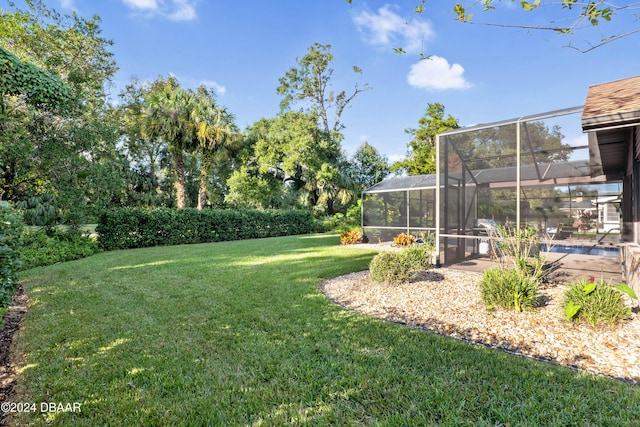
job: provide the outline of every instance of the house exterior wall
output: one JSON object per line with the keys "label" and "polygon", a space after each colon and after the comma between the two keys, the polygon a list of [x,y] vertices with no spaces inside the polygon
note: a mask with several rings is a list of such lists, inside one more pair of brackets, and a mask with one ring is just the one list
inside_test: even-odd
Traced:
{"label": "house exterior wall", "polygon": [[640,179],[640,126],[636,126],[634,130],[630,146],[631,152],[624,182],[623,195],[623,231],[626,242],[622,249],[623,275],[626,279],[628,285],[634,289],[636,293],[640,295]]}

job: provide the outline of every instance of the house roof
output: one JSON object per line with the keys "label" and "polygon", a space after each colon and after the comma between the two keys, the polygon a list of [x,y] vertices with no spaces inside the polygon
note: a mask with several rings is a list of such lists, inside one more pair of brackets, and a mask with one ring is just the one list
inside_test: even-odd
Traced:
{"label": "house roof", "polygon": [[588,136],[592,175],[604,174],[611,179],[621,179],[629,165],[629,143],[634,127],[640,125],[640,76],[629,78],[592,86],[588,90],[587,97],[582,117],[582,127],[584,131],[588,131]]}
{"label": "house roof", "polygon": [[430,175],[405,176],[386,179],[371,187],[365,190],[364,193],[377,193],[398,191],[402,191],[426,189],[434,189],[436,186],[436,177],[435,173]]}
{"label": "house roof", "polygon": [[584,131],[614,126],[620,126],[636,124],[640,121],[640,76],[637,76],[629,78],[596,85],[589,87],[585,104],[582,116],[582,126]]}
{"label": "house roof", "polygon": [[[556,163],[533,165],[523,165],[520,169],[520,177],[522,186],[526,186],[584,184],[604,182],[604,177],[591,177],[589,163],[586,159]],[[488,186],[490,188],[512,188],[516,187],[517,167],[505,167],[499,168],[473,170],[467,173],[457,172],[448,173],[449,180],[461,182],[463,180],[468,185]],[[365,194],[415,190],[436,188],[436,175],[405,176],[386,179],[364,191]]]}

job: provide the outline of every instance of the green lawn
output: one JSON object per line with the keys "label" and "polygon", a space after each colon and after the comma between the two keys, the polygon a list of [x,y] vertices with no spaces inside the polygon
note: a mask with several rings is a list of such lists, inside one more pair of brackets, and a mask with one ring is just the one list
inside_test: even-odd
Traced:
{"label": "green lawn", "polygon": [[[640,422],[640,387],[623,383],[471,345],[344,310],[326,299],[316,288],[322,279],[366,268],[374,252],[337,246],[338,235],[316,235],[108,252],[77,261],[27,271],[22,278],[32,304],[15,339],[22,355],[15,402],[36,402],[38,411],[12,419],[12,423],[73,426],[288,425],[426,425],[637,426]],[[81,413],[39,413],[41,402],[81,403]]]}

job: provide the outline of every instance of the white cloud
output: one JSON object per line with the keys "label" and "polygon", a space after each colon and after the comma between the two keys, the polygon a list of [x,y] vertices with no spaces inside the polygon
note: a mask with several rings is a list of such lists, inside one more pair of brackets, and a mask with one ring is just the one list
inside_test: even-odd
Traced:
{"label": "white cloud", "polygon": [[397,154],[393,153],[386,156],[390,164],[403,160],[406,158],[406,154]]}
{"label": "white cloud", "polygon": [[195,4],[191,1],[187,0],[174,0],[173,3],[175,10],[167,16],[169,19],[179,21],[187,21],[192,20],[196,18]]}
{"label": "white cloud", "polygon": [[143,10],[158,10],[158,4],[157,0],[123,0],[124,4],[129,7],[134,9]]}
{"label": "white cloud", "polygon": [[402,47],[406,51],[410,53],[414,53],[424,49],[424,43],[433,37],[434,33],[429,22],[413,19],[409,22],[390,10],[391,6],[386,5],[379,9],[377,14],[363,11],[353,17],[353,20],[360,32],[364,34],[368,43],[379,46],[386,47]]}
{"label": "white cloud", "polygon": [[209,80],[205,80],[200,83],[200,84],[205,86],[214,90],[215,94],[218,95],[223,96],[226,92],[226,87],[214,81]]}
{"label": "white cloud", "polygon": [[434,90],[457,89],[464,89],[471,86],[465,79],[463,75],[465,69],[459,64],[451,64],[444,58],[436,56],[432,56],[428,59],[421,60],[417,63],[412,65],[407,78],[409,84],[415,87]]}
{"label": "white cloud", "polygon": [[60,0],[60,2],[61,8],[66,9],[75,9],[74,0]]}
{"label": "white cloud", "polygon": [[189,21],[197,18],[197,15],[195,6],[198,0],[122,0],[125,6],[138,12],[145,12],[147,16],[160,16],[170,20],[179,21]]}

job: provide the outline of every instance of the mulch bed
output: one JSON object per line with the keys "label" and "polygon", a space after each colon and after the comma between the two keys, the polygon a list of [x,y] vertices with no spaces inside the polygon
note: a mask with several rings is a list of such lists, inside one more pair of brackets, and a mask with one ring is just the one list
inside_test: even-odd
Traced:
{"label": "mulch bed", "polygon": [[[8,308],[3,319],[3,326],[0,332],[0,403],[11,400],[13,392],[15,377],[14,366],[11,351],[11,347],[14,333],[19,329],[22,316],[26,313],[28,298],[21,285],[14,294],[11,305]],[[6,414],[0,411],[0,426],[6,425]]]}

